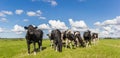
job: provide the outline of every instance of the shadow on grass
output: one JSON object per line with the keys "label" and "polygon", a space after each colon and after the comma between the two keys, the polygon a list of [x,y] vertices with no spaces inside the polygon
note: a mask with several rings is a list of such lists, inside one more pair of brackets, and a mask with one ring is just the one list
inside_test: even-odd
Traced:
{"label": "shadow on grass", "polygon": [[[42,50],[40,51],[40,49],[38,47],[36,50],[37,53],[43,51],[44,49],[45,51],[46,47],[42,47]],[[34,49],[33,51],[30,52],[33,53],[34,53]]]}

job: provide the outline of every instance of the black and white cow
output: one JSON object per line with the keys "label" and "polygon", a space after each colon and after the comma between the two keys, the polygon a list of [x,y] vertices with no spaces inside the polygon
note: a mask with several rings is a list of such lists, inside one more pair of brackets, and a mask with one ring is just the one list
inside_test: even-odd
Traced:
{"label": "black and white cow", "polygon": [[76,45],[75,44],[76,40],[75,42],[74,32],[70,30],[65,30],[67,31],[63,32],[63,40],[67,41],[65,42],[66,46],[66,48],[71,47],[69,48],[74,48],[72,47]]}
{"label": "black and white cow", "polygon": [[56,29],[54,30],[52,30],[51,33],[51,37],[53,40],[54,45],[54,49],[57,51],[62,52],[62,43],[61,34],[60,30]]}
{"label": "black and white cow", "polygon": [[83,37],[85,41],[86,45],[87,46],[91,45],[91,31],[87,30],[89,31],[84,32]]}
{"label": "black and white cow", "polygon": [[99,39],[98,36],[98,33],[92,33],[92,39],[94,46]]}
{"label": "black and white cow", "polygon": [[85,47],[85,43],[81,36],[81,35],[79,31],[75,31],[74,33],[76,44],[75,42],[76,47],[79,46]]}
{"label": "black and white cow", "polygon": [[33,43],[34,47],[34,53],[36,56],[36,43],[38,43],[38,47],[41,51],[42,49],[42,41],[43,35],[43,31],[39,29],[37,31],[37,27],[32,27],[34,26],[30,25],[27,27],[26,26],[24,27],[27,31],[26,36],[27,45],[28,49],[28,54],[30,54],[30,44]]}

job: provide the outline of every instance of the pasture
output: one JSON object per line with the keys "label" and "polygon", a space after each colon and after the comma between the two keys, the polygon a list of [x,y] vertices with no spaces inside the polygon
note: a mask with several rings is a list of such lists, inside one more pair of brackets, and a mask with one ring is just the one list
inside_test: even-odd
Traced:
{"label": "pasture", "polygon": [[[16,40],[4,39],[0,39],[0,58],[120,58],[120,39],[101,39],[98,43],[97,45],[92,45],[91,47],[83,48],[81,47],[74,49],[63,48],[63,52],[60,53],[55,51],[50,46],[50,41],[48,40],[43,40],[43,48],[45,48],[41,51],[36,53],[38,54],[36,55],[33,54],[33,53],[29,55],[27,54],[27,50],[26,41],[24,40]],[[33,49],[32,47],[31,52]],[[31,46],[33,46],[32,44]]]}

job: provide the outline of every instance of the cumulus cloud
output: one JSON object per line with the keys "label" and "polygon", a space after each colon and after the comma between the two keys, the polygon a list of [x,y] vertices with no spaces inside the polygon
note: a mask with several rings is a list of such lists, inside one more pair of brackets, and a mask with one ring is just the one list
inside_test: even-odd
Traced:
{"label": "cumulus cloud", "polygon": [[35,11],[37,12],[33,11],[28,11],[27,14],[29,16],[41,16],[42,12],[39,10]]}
{"label": "cumulus cloud", "polygon": [[100,23],[101,22],[95,22],[94,25],[98,26],[102,25],[101,26],[114,25],[120,24],[120,16],[117,16],[116,18],[108,20],[106,20]]}
{"label": "cumulus cloud", "polygon": [[24,27],[21,26],[16,24],[15,26],[14,24],[14,28],[11,30],[17,34],[21,34],[25,31]]}
{"label": "cumulus cloud", "polygon": [[14,14],[10,11],[6,11],[5,10],[1,11],[1,12],[8,15],[10,15]]}
{"label": "cumulus cloud", "polygon": [[67,29],[69,28],[64,24],[66,23],[59,21],[61,20],[49,20],[49,23],[52,29],[64,29],[62,30]]}
{"label": "cumulus cloud", "polygon": [[55,1],[57,0],[44,0],[42,1],[47,2],[51,4],[51,6],[57,6],[59,4]]}
{"label": "cumulus cloud", "polygon": [[99,26],[102,24],[100,22],[96,22],[95,24],[94,22],[94,25]]}
{"label": "cumulus cloud", "polygon": [[71,19],[69,19],[69,22],[71,26],[72,31],[73,30],[77,30],[84,31],[88,29],[87,25],[86,24],[83,20],[78,21],[74,21]]}
{"label": "cumulus cloud", "polygon": [[28,14],[26,15],[31,16],[36,16],[36,12],[30,11],[26,13]]}
{"label": "cumulus cloud", "polygon": [[1,12],[0,12],[0,16],[3,17],[7,16],[3,13]]}
{"label": "cumulus cloud", "polygon": [[74,21],[71,19],[69,19],[70,24],[72,27],[83,28],[87,28],[87,26],[83,20],[78,21]]}
{"label": "cumulus cloud", "polygon": [[120,16],[117,16],[116,18],[108,20],[106,20],[100,23],[101,22],[97,22],[93,24],[97,26],[98,26],[100,30],[100,36],[104,37],[102,36],[107,37],[120,37]]}
{"label": "cumulus cloud", "polygon": [[0,33],[5,31],[4,30],[4,29],[0,27]]}
{"label": "cumulus cloud", "polygon": [[38,27],[38,29],[41,29],[46,30],[50,29],[50,26],[47,24],[40,24]]}
{"label": "cumulus cloud", "polygon": [[5,18],[0,18],[0,22],[7,22],[9,21]]}
{"label": "cumulus cloud", "polygon": [[38,17],[38,19],[46,19],[46,17],[42,16],[42,14],[41,10],[36,10],[38,11],[29,11],[28,10],[27,15],[33,17],[31,16]]}
{"label": "cumulus cloud", "polygon": [[1,12],[0,10],[0,15],[1,17],[5,17],[7,15],[12,15],[13,14],[12,11],[10,11],[2,10]]}
{"label": "cumulus cloud", "polygon": [[21,14],[23,13],[23,10],[19,9],[15,11],[15,13],[20,15]]}

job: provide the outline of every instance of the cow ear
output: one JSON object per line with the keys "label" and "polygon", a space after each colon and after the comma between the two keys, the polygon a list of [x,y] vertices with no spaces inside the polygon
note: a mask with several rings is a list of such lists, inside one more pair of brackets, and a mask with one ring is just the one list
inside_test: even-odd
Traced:
{"label": "cow ear", "polygon": [[28,29],[29,28],[25,26],[24,29]]}
{"label": "cow ear", "polygon": [[39,27],[34,27],[36,29]]}

